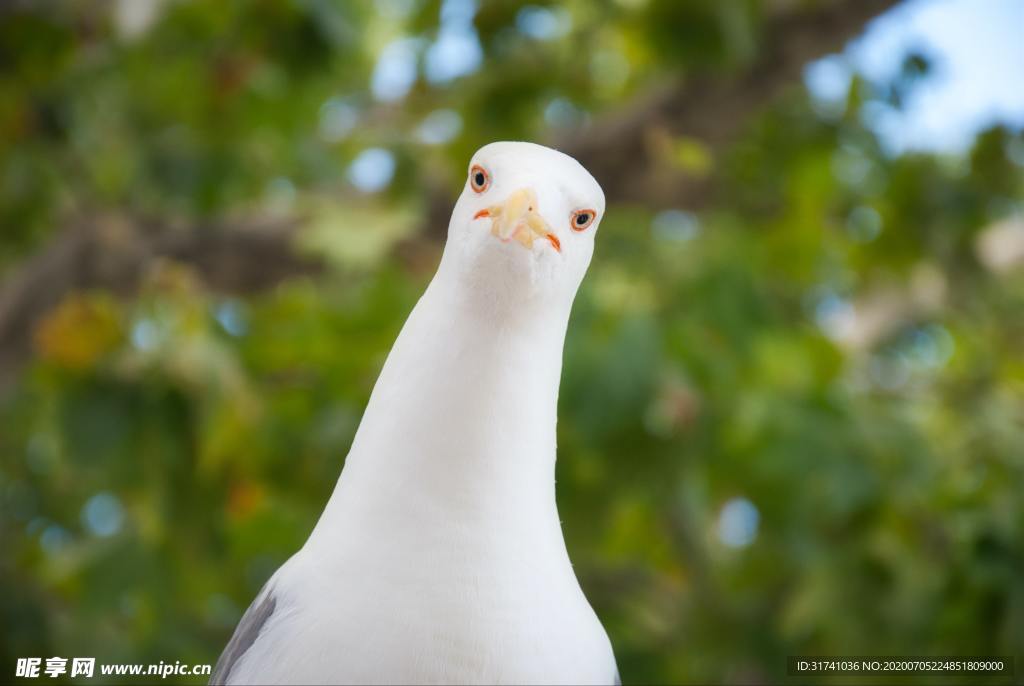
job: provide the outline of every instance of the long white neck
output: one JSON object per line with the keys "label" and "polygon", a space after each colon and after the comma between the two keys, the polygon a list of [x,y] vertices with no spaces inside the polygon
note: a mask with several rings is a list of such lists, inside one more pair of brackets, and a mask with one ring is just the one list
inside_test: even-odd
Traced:
{"label": "long white neck", "polygon": [[455,525],[498,527],[505,536],[543,537],[564,551],[555,505],[554,472],[556,445],[556,409],[564,339],[571,303],[517,302],[514,297],[491,298],[472,288],[445,261],[403,327],[373,391],[338,484],[313,538],[330,538],[332,527],[346,528],[353,518],[393,524],[395,530],[428,530]]}

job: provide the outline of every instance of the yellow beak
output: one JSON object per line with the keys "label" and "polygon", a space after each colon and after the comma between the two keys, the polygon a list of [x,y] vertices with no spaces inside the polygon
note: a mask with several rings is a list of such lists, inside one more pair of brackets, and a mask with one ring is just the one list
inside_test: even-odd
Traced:
{"label": "yellow beak", "polygon": [[492,219],[491,234],[505,242],[515,240],[527,248],[531,248],[535,239],[539,237],[548,240],[556,250],[560,251],[560,243],[550,227],[537,211],[538,205],[536,194],[532,189],[525,188],[512,192],[504,202],[490,207],[477,213],[473,219],[488,217]]}

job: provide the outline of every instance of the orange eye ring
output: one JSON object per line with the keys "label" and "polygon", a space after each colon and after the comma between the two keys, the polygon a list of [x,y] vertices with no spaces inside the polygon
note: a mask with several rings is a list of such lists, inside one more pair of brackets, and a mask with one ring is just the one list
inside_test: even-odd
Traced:
{"label": "orange eye ring", "polygon": [[475,164],[470,168],[469,179],[469,183],[474,192],[478,193],[482,193],[488,189],[491,183],[491,179],[489,174],[481,165]]}
{"label": "orange eye ring", "polygon": [[596,211],[592,209],[582,209],[573,211],[570,220],[570,226],[574,231],[581,232],[585,230],[592,224],[596,217]]}

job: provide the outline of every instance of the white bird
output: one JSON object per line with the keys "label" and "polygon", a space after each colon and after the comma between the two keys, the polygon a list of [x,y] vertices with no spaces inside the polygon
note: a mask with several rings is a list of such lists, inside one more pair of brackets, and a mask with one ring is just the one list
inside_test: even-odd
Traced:
{"label": "white bird", "polygon": [[376,384],[331,499],[306,544],[273,575],[247,610],[216,666],[210,683],[618,684],[617,666],[607,634],[579,586],[565,546],[555,501],[556,409],[565,334],[573,300],[590,261],[605,202],[600,185],[574,158],[532,143],[497,142],[481,148],[470,161],[467,183],[453,211],[440,268],[403,326]]}

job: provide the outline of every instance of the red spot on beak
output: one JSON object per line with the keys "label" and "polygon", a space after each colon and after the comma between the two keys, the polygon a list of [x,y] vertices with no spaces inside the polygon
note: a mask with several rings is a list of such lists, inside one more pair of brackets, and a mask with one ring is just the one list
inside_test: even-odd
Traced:
{"label": "red spot on beak", "polygon": [[474,220],[491,216],[488,209],[484,209],[479,211],[475,214],[473,218]]}
{"label": "red spot on beak", "polygon": [[556,251],[561,252],[561,247],[559,239],[553,234],[548,233],[546,237],[549,241]]}

